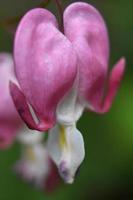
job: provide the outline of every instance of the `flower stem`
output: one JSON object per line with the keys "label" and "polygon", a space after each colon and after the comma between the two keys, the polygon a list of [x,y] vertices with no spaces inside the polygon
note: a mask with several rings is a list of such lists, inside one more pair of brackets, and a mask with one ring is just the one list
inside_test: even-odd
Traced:
{"label": "flower stem", "polygon": [[63,23],[63,6],[62,5],[61,0],[55,0],[57,7],[59,15],[60,21],[60,29],[63,33],[64,32]]}

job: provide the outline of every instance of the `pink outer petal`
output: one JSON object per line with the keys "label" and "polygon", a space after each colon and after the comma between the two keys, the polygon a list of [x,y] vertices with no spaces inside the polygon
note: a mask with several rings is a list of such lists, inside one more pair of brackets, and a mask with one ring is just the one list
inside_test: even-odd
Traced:
{"label": "pink outer petal", "polygon": [[64,26],[65,34],[74,46],[78,56],[79,72],[79,98],[89,102],[90,106],[94,106],[96,104],[100,104],[103,95],[104,89],[105,80],[107,75],[108,62],[109,54],[109,48],[108,35],[105,23],[100,14],[95,8],[90,5],[86,3],[78,2],[80,3],[74,3],[69,6],[65,11],[64,16]]}
{"label": "pink outer petal", "polygon": [[60,32],[58,31],[56,21],[54,16],[48,11],[44,9],[33,9],[26,14],[21,21],[18,28],[15,39],[14,50],[14,54],[16,70],[16,74],[22,90],[28,102],[30,103],[42,124],[51,124],[55,123],[55,113],[57,104],[71,87],[73,84],[76,74],[76,56],[72,46],[68,39]]}
{"label": "pink outer petal", "polygon": [[41,131],[48,130],[46,129],[50,128],[50,125],[48,124],[43,124],[46,126],[42,126],[44,125],[40,123],[41,124],[36,124],[32,116],[28,105],[26,99],[24,95],[17,86],[18,85],[16,85],[12,82],[10,82],[10,89],[11,95],[17,110],[20,115],[22,119],[27,125],[30,129],[35,129]]}
{"label": "pink outer petal", "polygon": [[64,14],[64,27],[66,35],[73,44],[77,53],[79,60],[79,98],[89,103],[89,108],[94,111],[99,113],[103,113],[109,111],[120,84],[122,78],[124,73],[125,65],[125,59],[122,58],[115,66],[112,71],[109,78],[108,83],[108,92],[102,105],[102,102],[105,89],[105,82],[107,79],[107,73],[109,53],[109,48],[108,35],[105,23],[100,14],[96,9],[88,4],[84,3],[74,3],[67,8]]}
{"label": "pink outer petal", "polygon": [[121,58],[113,68],[110,74],[108,82],[108,88],[106,96],[103,103],[100,107],[96,108],[96,110],[95,111],[99,113],[103,113],[108,112],[111,106],[116,95],[119,88],[124,74],[126,62],[124,58]]}

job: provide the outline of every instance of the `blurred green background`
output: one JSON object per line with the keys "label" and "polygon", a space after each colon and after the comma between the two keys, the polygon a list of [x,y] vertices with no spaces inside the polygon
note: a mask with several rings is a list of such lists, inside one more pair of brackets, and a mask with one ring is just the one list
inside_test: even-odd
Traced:
{"label": "blurred green background", "polygon": [[[133,79],[132,75],[133,71],[133,61],[132,63],[133,51],[132,43],[133,37],[133,0],[91,0],[86,2],[90,3],[96,7],[103,15],[108,27],[110,39],[111,50],[110,67],[122,56],[126,56],[127,64],[126,73],[121,87],[111,110],[107,115],[98,115],[86,112],[79,122],[78,126],[84,136],[86,151],[86,156],[81,168],[80,172],[73,185],[62,185],[52,194],[48,195],[42,192],[36,190],[30,186],[20,181],[19,178],[14,175],[12,171],[12,165],[19,157],[20,146],[16,143],[11,149],[4,151],[0,151],[0,200],[44,200],[42,199],[51,200],[70,200],[74,199],[91,200],[98,200],[103,199],[107,200],[122,199],[126,200],[133,199],[133,87],[132,89]],[[13,16],[20,15],[30,8],[32,8],[39,4],[42,1],[32,0],[2,0],[0,3],[0,19],[4,19]],[[0,27],[0,51],[12,51],[13,41],[13,36],[2,27]],[[56,13],[55,1],[52,0],[48,8],[55,13]],[[68,5],[71,1],[63,1],[64,5]]]}

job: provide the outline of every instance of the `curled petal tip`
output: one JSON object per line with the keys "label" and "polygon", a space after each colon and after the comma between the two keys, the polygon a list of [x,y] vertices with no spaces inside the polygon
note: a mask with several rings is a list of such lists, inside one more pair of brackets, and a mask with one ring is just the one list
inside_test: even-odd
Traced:
{"label": "curled petal tip", "polygon": [[15,106],[19,114],[22,119],[27,125],[30,129],[37,129],[36,125],[33,119],[31,114],[26,100],[25,97],[16,84],[14,84],[11,80],[9,84],[10,90],[10,92]]}
{"label": "curled petal tip", "polygon": [[121,61],[121,64],[125,66],[126,64],[126,58],[125,57],[121,57],[119,61],[119,64]]}
{"label": "curled petal tip", "polygon": [[126,61],[124,57],[122,57],[115,65],[112,70],[110,74],[109,81],[109,87],[112,88],[113,92],[114,90],[114,95],[115,95],[119,87],[123,77],[125,70]]}
{"label": "curled petal tip", "polygon": [[54,122],[49,123],[41,122],[37,125],[38,129],[38,130],[42,131],[46,131],[50,129],[54,126]]}
{"label": "curled petal tip", "polygon": [[101,113],[105,113],[109,111],[111,107],[115,97],[117,93],[121,83],[124,73],[125,69],[126,61],[124,57],[122,57],[115,65],[112,70],[109,77],[108,85],[108,89],[107,94],[105,98],[104,102],[101,108],[100,108],[95,112]]}
{"label": "curled petal tip", "polygon": [[53,127],[53,122],[49,123],[42,122],[40,121],[37,125],[35,122],[33,117],[31,113],[26,99],[24,95],[20,90],[17,85],[15,85],[11,80],[9,84],[10,90],[10,91],[13,101],[18,112],[23,121],[25,122],[28,127],[29,128],[35,130],[33,129],[40,131],[46,131],[52,127]]}
{"label": "curled petal tip", "polygon": [[126,61],[125,57],[122,57],[117,63],[113,69],[112,71],[112,75],[113,73],[115,77],[117,76],[121,81],[122,76],[123,76],[125,71]]}

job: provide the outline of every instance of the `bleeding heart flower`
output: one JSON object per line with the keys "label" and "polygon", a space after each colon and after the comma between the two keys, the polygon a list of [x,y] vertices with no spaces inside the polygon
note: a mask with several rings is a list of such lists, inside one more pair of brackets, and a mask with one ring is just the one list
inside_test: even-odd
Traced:
{"label": "bleeding heart flower", "polygon": [[[19,161],[18,160],[14,167],[16,173],[22,177],[26,182],[34,184],[37,188],[43,190],[47,192],[51,192],[56,188],[59,183],[59,176],[57,170],[55,170],[55,164],[54,166],[49,156],[47,150],[43,141],[43,135],[37,131],[32,131],[24,129],[18,136],[17,134],[17,139],[20,144],[22,149],[21,153],[21,157]],[[52,179],[54,176],[54,182]],[[52,175],[53,177],[50,176]]]}
{"label": "bleeding heart flower", "polygon": [[[30,128],[42,131],[45,131],[49,129],[48,148],[50,155],[58,167],[61,177],[68,183],[72,183],[76,172],[83,160],[85,155],[84,144],[82,136],[76,127],[76,123],[82,114],[85,108],[98,113],[106,113],[110,108],[119,86],[124,72],[125,64],[125,60],[123,57],[115,66],[108,77],[109,48],[108,35],[105,23],[101,15],[95,8],[88,4],[79,2],[80,3],[74,3],[67,7],[64,13],[64,34],[58,30],[57,22],[52,13],[44,9],[34,9],[28,12],[23,18],[18,27],[15,39],[14,50],[14,54],[16,74],[20,85],[21,90],[13,83],[9,84],[14,102],[19,113],[22,118]],[[38,120],[36,123],[30,111],[29,105],[31,106]]]}
{"label": "bleeding heart flower", "polygon": [[15,108],[11,97],[9,91],[9,80],[15,81],[16,82],[13,70],[14,70],[13,61],[13,60],[10,54],[6,53],[0,53],[0,95],[1,93],[0,100],[0,149],[6,148],[10,146],[14,139],[18,131],[22,124],[21,120]]}

